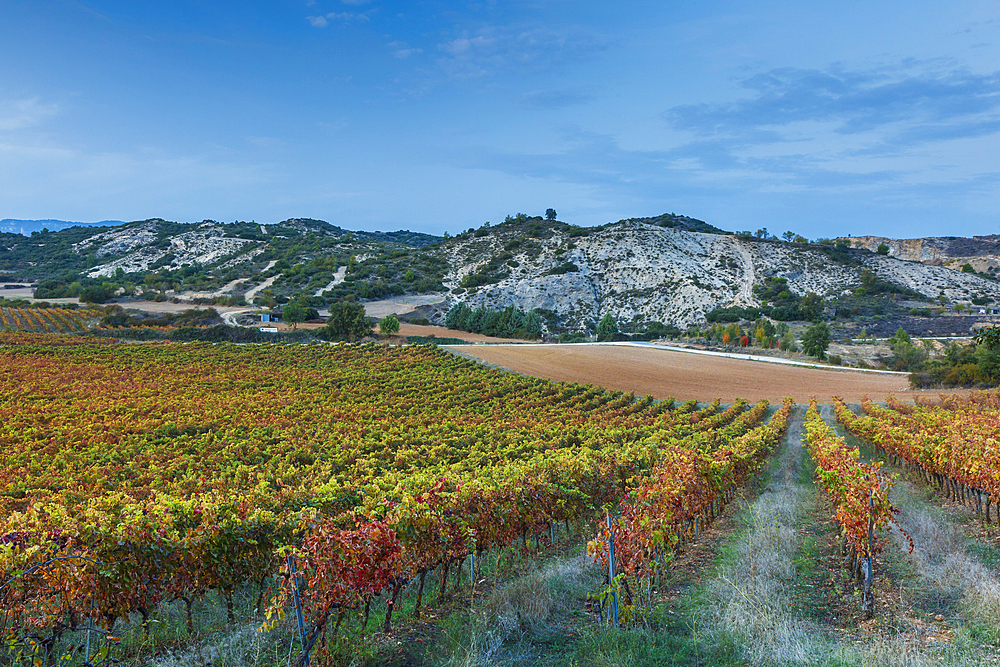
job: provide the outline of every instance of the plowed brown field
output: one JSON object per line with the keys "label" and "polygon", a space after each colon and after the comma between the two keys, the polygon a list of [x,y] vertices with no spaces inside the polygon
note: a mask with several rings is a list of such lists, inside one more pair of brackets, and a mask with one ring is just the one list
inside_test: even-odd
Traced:
{"label": "plowed brown field", "polygon": [[879,402],[892,393],[902,400],[913,400],[914,396],[939,397],[940,391],[910,391],[906,376],[835,369],[813,368],[727,358],[644,347],[605,345],[545,345],[541,346],[466,346],[454,348],[488,362],[521,373],[561,381],[584,383],[661,398],[672,396],[678,399],[706,401],[720,398],[726,403],[740,397],[750,400],[767,399],[775,403],[787,395],[804,404],[812,394],[821,402],[829,402],[834,395],[850,402],[859,402],[863,394]]}

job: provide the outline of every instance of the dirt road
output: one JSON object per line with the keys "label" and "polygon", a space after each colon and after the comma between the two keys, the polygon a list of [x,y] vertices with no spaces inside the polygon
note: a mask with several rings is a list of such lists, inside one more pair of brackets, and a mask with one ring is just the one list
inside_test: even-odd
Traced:
{"label": "dirt road", "polygon": [[829,402],[834,395],[850,402],[858,402],[866,392],[873,400],[884,400],[887,395],[894,394],[902,400],[912,400],[917,394],[937,399],[938,391],[915,392],[910,390],[905,376],[864,373],[845,370],[790,366],[709,356],[644,347],[585,345],[546,345],[542,346],[475,346],[454,348],[488,362],[517,372],[556,380],[585,383],[662,398],[673,396],[679,399],[711,400],[718,398],[728,402],[740,397],[750,400],[765,398],[776,403],[784,396],[791,396],[799,403],[806,403],[810,395],[816,395],[820,402]]}

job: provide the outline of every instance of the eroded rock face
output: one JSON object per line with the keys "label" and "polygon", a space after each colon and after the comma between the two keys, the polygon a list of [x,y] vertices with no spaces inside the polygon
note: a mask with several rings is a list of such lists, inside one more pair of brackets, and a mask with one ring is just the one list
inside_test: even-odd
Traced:
{"label": "eroded rock face", "polygon": [[915,261],[961,270],[963,265],[968,264],[977,272],[1000,272],[1000,235],[960,237],[935,237],[908,239],[894,239],[872,236],[857,237],[849,239],[852,246],[876,252],[880,244],[885,244],[889,249],[889,256],[904,260]]}
{"label": "eroded rock face", "polygon": [[97,234],[73,245],[74,251],[80,254],[94,253],[98,259],[110,255],[119,255],[132,252],[156,241],[158,229],[157,221],[152,220],[136,224],[115,228],[107,232]]}
{"label": "eroded rock face", "polygon": [[948,257],[946,240],[939,238],[893,239],[884,237],[870,236],[849,238],[851,246],[866,249],[874,253],[882,243],[889,247],[889,256],[904,260],[938,264]]}
{"label": "eroded rock face", "polygon": [[[752,288],[772,276],[786,277],[790,291],[800,295],[813,292],[829,298],[848,292],[861,283],[861,272],[866,267],[887,280],[903,285],[934,298],[942,293],[954,300],[968,298],[969,293],[985,293],[1000,299],[998,284],[977,276],[937,266],[903,261],[895,257],[869,256],[861,266],[847,266],[806,245],[751,240],[730,235],[698,233],[629,221],[606,227],[582,237],[572,238],[564,231],[556,231],[551,238],[536,241],[530,249],[511,248],[512,242],[499,233],[457,242],[446,250],[452,267],[444,282],[451,289],[459,288],[464,277],[477,272],[492,258],[510,253],[498,282],[451,295],[451,301],[500,308],[513,304],[522,309],[543,308],[556,311],[569,326],[593,325],[608,311],[620,320],[655,320],[683,327],[704,321],[706,312],[721,306],[758,304]],[[551,273],[570,262],[578,270],[559,274]]]}
{"label": "eroded rock face", "polygon": [[91,270],[87,275],[92,278],[113,276],[119,267],[127,273],[149,271],[152,265],[169,254],[174,254],[173,267],[191,264],[208,265],[240,252],[246,245],[255,246],[254,242],[239,238],[227,237],[222,226],[211,223],[200,223],[195,229],[170,237],[166,244],[157,243],[159,228],[157,220],[126,226],[93,236],[75,245],[74,249],[79,253],[94,252],[98,259],[116,255],[124,255]]}

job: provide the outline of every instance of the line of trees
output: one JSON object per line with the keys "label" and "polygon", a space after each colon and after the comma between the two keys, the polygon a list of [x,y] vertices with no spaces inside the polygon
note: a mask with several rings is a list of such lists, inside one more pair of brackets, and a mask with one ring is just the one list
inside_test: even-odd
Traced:
{"label": "line of trees", "polygon": [[534,309],[526,313],[511,305],[501,310],[494,310],[483,306],[474,310],[465,303],[459,303],[450,309],[445,320],[446,327],[450,329],[498,337],[533,339],[540,338],[542,330],[542,319],[538,312]]}

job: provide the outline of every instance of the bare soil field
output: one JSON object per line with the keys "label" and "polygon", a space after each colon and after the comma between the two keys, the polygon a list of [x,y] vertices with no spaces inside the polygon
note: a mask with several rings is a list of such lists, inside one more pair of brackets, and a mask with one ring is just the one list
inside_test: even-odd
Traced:
{"label": "bare soil field", "polygon": [[661,398],[672,396],[678,399],[708,401],[720,398],[727,403],[739,398],[779,402],[783,396],[790,396],[799,403],[806,403],[812,394],[821,402],[830,402],[833,396],[838,396],[849,402],[859,402],[864,394],[877,401],[882,401],[890,394],[911,402],[917,395],[935,399],[941,391],[912,391],[905,376],[844,370],[789,366],[641,347],[588,345],[544,345],[546,346],[501,347],[483,346],[450,348],[516,372],[561,381],[584,383]]}

